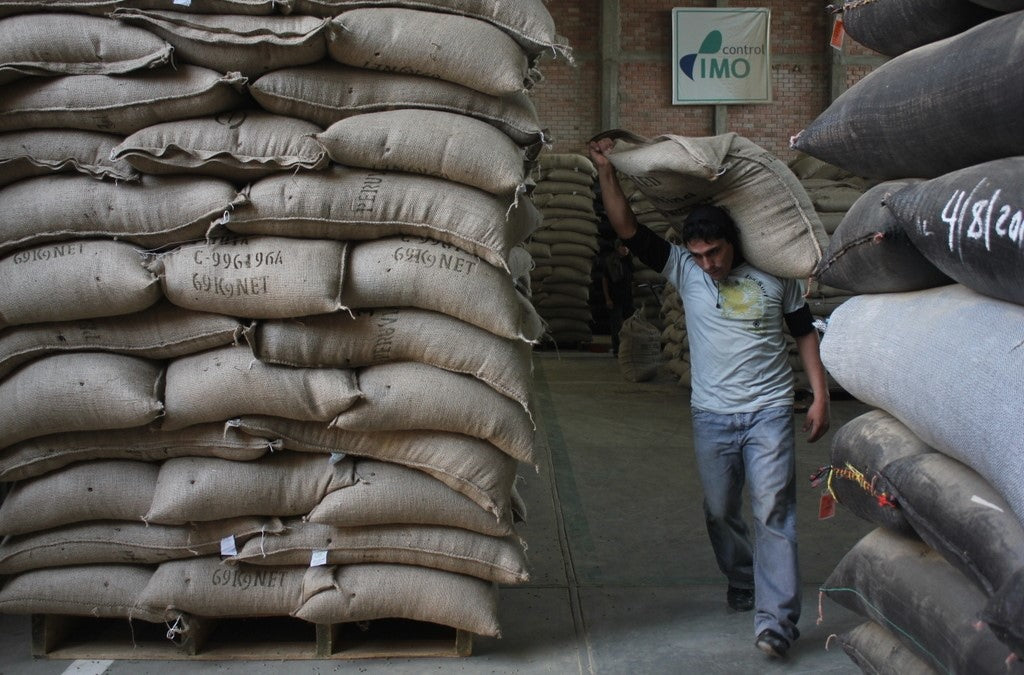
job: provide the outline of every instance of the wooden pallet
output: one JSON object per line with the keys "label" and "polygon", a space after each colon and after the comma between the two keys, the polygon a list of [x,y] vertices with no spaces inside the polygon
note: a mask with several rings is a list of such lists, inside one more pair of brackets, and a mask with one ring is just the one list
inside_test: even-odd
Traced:
{"label": "wooden pallet", "polygon": [[188,616],[182,638],[171,640],[166,625],[137,621],[56,615],[32,615],[32,655],[38,658],[79,660],[286,660],[450,657],[470,656],[472,649],[472,633],[440,625],[406,620],[378,620],[361,624],[319,625],[288,617],[233,619],[211,619]]}

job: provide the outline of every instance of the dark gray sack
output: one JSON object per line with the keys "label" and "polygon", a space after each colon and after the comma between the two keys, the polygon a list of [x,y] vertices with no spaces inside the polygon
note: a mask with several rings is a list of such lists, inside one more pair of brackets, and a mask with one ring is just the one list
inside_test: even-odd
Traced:
{"label": "dark gray sack", "polygon": [[894,57],[920,46],[955,35],[985,21],[998,16],[997,12],[982,7],[966,0],[906,0],[899,2],[891,2],[864,0],[848,0],[841,5],[844,28],[848,35],[860,44],[887,56]]}

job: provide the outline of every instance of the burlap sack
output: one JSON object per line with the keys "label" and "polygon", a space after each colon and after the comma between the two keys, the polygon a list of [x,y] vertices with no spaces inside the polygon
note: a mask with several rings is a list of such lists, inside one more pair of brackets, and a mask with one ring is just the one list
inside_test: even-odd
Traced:
{"label": "burlap sack", "polygon": [[985,625],[975,625],[985,602],[985,595],[972,586],[968,580],[924,542],[878,527],[863,538],[842,558],[821,588],[830,599],[857,614],[892,627],[899,641],[936,668],[936,672],[989,674],[1006,673],[1006,650]]}
{"label": "burlap sack", "polygon": [[498,393],[475,378],[415,362],[397,362],[362,368],[358,373],[359,389],[363,397],[332,420],[331,426],[354,431],[433,430],[459,433],[487,440],[521,462],[533,464],[534,427],[530,413],[514,401]]}
{"label": "burlap sack", "polygon": [[110,237],[151,249],[202,238],[214,220],[240,200],[237,189],[229,182],[211,178],[184,176],[145,177],[137,184],[113,183],[75,174],[36,177],[16,182],[0,189],[0,203],[5,204],[0,219],[3,233],[0,237],[0,253],[56,240]]}
{"label": "burlap sack", "polygon": [[[558,55],[568,55],[570,51],[567,41],[556,33],[553,19],[542,0],[518,0],[512,3],[495,0],[407,0],[400,3],[402,7],[466,16],[488,22],[500,28],[513,37],[529,54],[538,55],[543,51]],[[290,3],[295,13],[333,17],[353,7],[384,7],[397,5],[391,0],[294,0]]]}
{"label": "burlap sack", "polygon": [[151,576],[149,582],[138,596],[138,604],[157,614],[171,609],[210,618],[241,617],[286,616],[301,606],[303,582],[308,567],[273,568],[223,564],[219,556],[206,556],[192,559],[175,560],[162,563]]}
{"label": "burlap sack", "polygon": [[534,179],[539,184],[543,181],[552,181],[579,186],[590,189],[597,183],[596,171],[592,165],[586,170],[575,168],[550,168],[542,166],[547,155],[543,154],[537,159],[541,165],[534,170]]}
{"label": "burlap sack", "polygon": [[986,297],[957,284],[921,291],[896,294],[854,296],[835,309],[830,318],[821,349],[823,364],[843,389],[865,403],[889,412],[930,446],[974,469],[1003,496],[1020,519],[1024,519],[1024,478],[1020,471],[1020,439],[1024,437],[1024,421],[1018,413],[1024,403],[1024,350],[1019,348],[1024,317],[1024,307]]}
{"label": "burlap sack", "polygon": [[549,194],[556,195],[577,195],[586,197],[590,201],[597,199],[597,195],[589,186],[585,186],[578,183],[546,180],[537,182],[532,191],[533,195]]}
{"label": "burlap sack", "polygon": [[468,497],[500,521],[509,519],[517,465],[516,460],[486,441],[461,434],[433,431],[356,432],[339,429],[320,424],[265,417],[244,417],[231,423],[241,431],[292,451],[326,453],[340,453],[395,463],[420,470]]}
{"label": "burlap sack", "polygon": [[294,368],[263,363],[254,358],[250,350],[243,346],[229,346],[171,360],[167,367],[164,397],[165,415],[161,423],[163,429],[172,430],[206,422],[222,422],[244,414],[277,416],[304,421],[329,421],[354,404],[361,397],[354,372],[346,369],[312,368]]}
{"label": "burlap sack", "polygon": [[432,110],[403,109],[356,115],[335,123],[315,137],[325,148],[333,161],[346,166],[429,175],[472,186],[496,195],[510,195],[525,187],[526,176],[524,152],[508,136],[492,125],[466,115]]}
{"label": "burlap sack", "polygon": [[883,675],[933,675],[935,672],[925,659],[901,644],[890,630],[869,619],[849,630],[835,636],[841,648],[863,672]]}
{"label": "burlap sack", "polygon": [[[199,13],[226,14],[242,14],[267,15],[275,12],[275,7],[286,5],[278,0],[189,0],[188,4],[170,5],[160,0],[131,0],[131,6],[142,9],[164,9],[169,8]],[[0,16],[25,13],[55,11],[104,16],[125,4],[123,0],[0,0]]]}
{"label": "burlap sack", "polygon": [[242,324],[236,319],[221,315],[190,311],[162,301],[141,312],[115,317],[69,322],[59,322],[36,324],[11,328],[0,333],[0,380],[22,364],[45,355],[64,352],[98,351],[111,352],[158,360],[166,360],[238,342],[242,335]]}
{"label": "burlap sack", "polygon": [[166,297],[176,305],[195,310],[251,318],[282,318],[332,312],[343,307],[340,299],[343,278],[346,272],[346,244],[342,242],[273,237],[255,237],[238,239],[224,239],[182,246],[157,257],[148,267],[160,277]]}
{"label": "burlap sack", "polygon": [[229,546],[240,548],[247,540],[283,533],[284,527],[279,519],[247,517],[179,526],[167,526],[130,522],[91,522],[64,526],[50,530],[5,539],[0,545],[0,574],[16,574],[33,569],[88,564],[115,564],[119,563],[156,564],[169,560],[219,554]]}
{"label": "burlap sack", "polygon": [[165,40],[173,46],[176,61],[204,67],[223,73],[238,71],[248,78],[254,78],[272,70],[313,63],[324,58],[326,54],[326,20],[308,16],[260,16],[195,14],[172,11],[150,11],[123,7],[115,10],[111,15],[114,19],[141,27]]}
{"label": "burlap sack", "polygon": [[247,543],[229,562],[240,562],[263,566],[309,565],[316,555],[326,554],[326,565],[376,563],[412,565],[461,574],[499,583],[512,584],[524,583],[529,580],[522,544],[513,537],[498,538],[452,527],[424,525],[386,525],[359,527],[339,527],[294,521],[288,521],[288,531],[281,535]]}
{"label": "burlap sack", "polygon": [[163,431],[147,427],[130,429],[59,433],[43,436],[16,444],[0,452],[0,481],[22,480],[55,471],[73,463],[101,459],[116,459],[158,462],[175,457],[188,456],[213,457],[237,461],[251,461],[261,457],[271,450],[280,449],[280,444],[227,428],[219,424],[194,425],[181,431]]}
{"label": "burlap sack", "polygon": [[784,278],[805,278],[810,275],[828,244],[828,239],[806,191],[786,164],[749,140],[734,133],[702,138],[664,135],[648,140],[626,132],[613,131],[600,135],[618,139],[609,158],[616,169],[635,181],[640,190],[673,225],[680,225],[691,207],[710,200],[729,211],[738,228],[744,256],[748,262],[766,272]]}
{"label": "burlap sack", "polygon": [[291,452],[271,455],[254,462],[235,462],[212,458],[185,457],[168,460],[161,465],[150,507],[145,520],[152,523],[174,525],[255,515],[284,516],[304,515],[314,508],[329,492],[352,485],[357,480],[352,459],[333,463],[321,456]]}
{"label": "burlap sack", "polygon": [[242,101],[238,88],[244,81],[238,73],[222,74],[212,70],[190,65],[181,65],[176,68],[136,72],[129,75],[115,77],[104,75],[72,75],[40,80],[23,78],[8,85],[0,102],[0,129],[5,131],[36,128],[69,128],[127,134],[157,123],[219,113],[239,107]]}
{"label": "burlap sack", "polygon": [[376,239],[397,235],[420,236],[447,243],[473,254],[502,269],[508,269],[509,252],[540,225],[540,215],[526,199],[511,208],[509,202],[473,188],[442,179],[402,172],[380,172],[336,166],[329,171],[272,176],[258,181],[246,189],[247,202],[224,217],[223,224],[232,231],[241,234],[348,240]]}
{"label": "burlap sack", "polygon": [[250,85],[249,91],[263,109],[284,115],[306,119],[325,128],[338,121],[353,115],[402,108],[412,108],[443,111],[465,115],[485,121],[499,128],[520,146],[528,148],[528,152],[536,152],[547,139],[547,131],[541,128],[533,101],[524,93],[511,94],[500,97],[488,95],[458,84],[424,76],[389,73],[326,63],[278,70],[264,75]]}
{"label": "burlap sack", "polygon": [[158,279],[144,267],[144,252],[132,245],[111,240],[84,240],[47,244],[9,254],[0,260],[0,327],[55,321],[70,321],[128,314],[142,311],[163,297]]}
{"label": "burlap sack", "polygon": [[39,531],[79,522],[103,520],[141,521],[148,510],[154,493],[160,468],[158,464],[145,462],[105,460],[77,464],[36,478],[16,483],[0,506],[0,534],[13,535]]}
{"label": "burlap sack", "polygon": [[620,341],[618,360],[620,371],[625,379],[632,382],[644,382],[655,378],[662,363],[660,331],[645,318],[641,308],[625,320],[619,333]]}
{"label": "burlap sack", "polygon": [[598,173],[589,157],[576,153],[556,153],[548,152],[539,157],[539,167],[541,171],[550,173],[557,170],[576,172],[590,177],[591,184],[596,181]]}
{"label": "burlap sack", "polygon": [[110,160],[110,151],[123,139],[119,136],[106,133],[61,129],[47,129],[0,133],[0,187],[31,177],[63,172],[77,172],[94,178],[133,182],[139,179],[139,173],[127,162]]}
{"label": "burlap sack", "polygon": [[347,264],[341,305],[355,309],[394,307],[413,307],[440,312],[475,325],[502,337],[533,342],[542,334],[541,322],[530,302],[517,291],[510,276],[505,272],[475,257],[435,241],[411,238],[389,238],[353,244]]}
{"label": "burlap sack", "polygon": [[[302,606],[294,615],[307,621],[318,623],[339,623],[387,618],[400,618],[439,624],[487,636],[501,637],[497,614],[497,585],[475,577],[411,565],[362,564],[334,567],[319,567],[309,570]],[[378,592],[382,588],[388,589],[387,593]]]}
{"label": "burlap sack", "polygon": [[0,591],[0,612],[7,614],[51,614],[107,618],[124,618],[160,623],[174,620],[178,613],[173,611],[148,609],[137,603],[153,574],[152,568],[144,565],[79,565],[28,571],[10,578]]}
{"label": "burlap sack", "polygon": [[159,363],[128,356],[90,352],[78,354],[60,354],[46,357],[28,364],[0,383],[0,448],[31,438],[61,432],[127,428],[143,426],[155,420],[164,410],[159,396],[163,385],[163,369]]}
{"label": "burlap sack", "polygon": [[526,52],[505,32],[489,23],[475,18],[430,11],[395,7],[357,9],[341,13],[330,22],[328,51],[331,58],[349,66],[432,77],[453,82],[490,95],[498,96],[531,89],[540,73],[531,70]]}
{"label": "burlap sack", "polygon": [[829,245],[814,271],[815,278],[827,285],[851,294],[914,291],[953,282],[923,255],[885,204],[892,195],[915,181],[883,181],[865,192],[846,213],[839,226],[830,238]]}
{"label": "burlap sack", "polygon": [[319,504],[303,518],[308,522],[347,528],[386,525],[427,525],[455,527],[497,537],[513,534],[511,518],[497,519],[466,496],[424,472],[394,463],[359,459],[354,461],[358,481],[351,486],[327,494]]}
{"label": "burlap sack", "polygon": [[920,0],[904,3],[880,2],[865,2],[861,0],[845,0],[841,5],[843,29],[856,42],[886,56],[894,57],[921,46],[956,35],[982,22],[995,17],[997,13],[972,2],[960,0]]}
{"label": "burlap sack", "polygon": [[472,375],[528,408],[531,402],[532,362],[530,344],[502,338],[480,328],[438,312],[399,307],[350,313],[342,312],[305,318],[301,323],[287,320],[257,323],[247,335],[256,356],[264,362],[299,367],[355,368],[399,361],[416,361],[454,372]]}
{"label": "burlap sack", "polygon": [[184,173],[210,175],[238,183],[243,183],[277,172],[301,169],[324,169],[329,161],[326,152],[312,137],[320,128],[306,121],[250,110],[236,110],[212,117],[166,122],[142,129],[129,136],[111,151],[111,159],[126,161],[141,172],[152,174]]}
{"label": "burlap sack", "polygon": [[859,175],[885,179],[930,178],[995,159],[1024,155],[1024,134],[1020,134],[1020,110],[1024,104],[1024,88],[1019,86],[1019,64],[1024,57],[1024,14],[1015,11],[958,34],[907,52],[880,65],[833,101],[829,107],[789,141],[791,147]]}
{"label": "burlap sack", "polygon": [[7,17],[0,21],[0,84],[4,84],[24,76],[46,76],[79,74],[104,75],[118,75],[146,69],[162,67],[170,63],[172,47],[157,36],[143,30],[122,25],[105,18],[59,13],[38,13]]}

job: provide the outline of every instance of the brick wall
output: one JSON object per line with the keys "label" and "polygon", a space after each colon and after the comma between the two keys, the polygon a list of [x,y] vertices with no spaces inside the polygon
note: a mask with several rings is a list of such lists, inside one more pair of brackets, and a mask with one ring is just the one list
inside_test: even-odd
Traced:
{"label": "brick wall", "polygon": [[[773,101],[767,104],[727,106],[727,130],[744,135],[786,161],[794,156],[788,140],[829,105],[831,69],[828,51],[832,20],[823,3],[800,0],[732,0],[729,7],[768,7],[771,11],[771,36]],[[705,105],[671,105],[671,8],[676,7],[715,7],[714,3],[689,0],[620,0],[619,127],[647,136],[665,133],[698,136],[714,134],[714,107]],[[548,0],[547,5],[560,34],[567,38],[574,51],[575,65],[545,56],[539,64],[546,79],[532,93],[541,121],[551,131],[554,152],[584,152],[586,139],[601,130],[601,0]],[[848,86],[870,71],[870,66],[849,67],[846,78]],[[858,54],[871,54],[847,37],[845,51]]]}

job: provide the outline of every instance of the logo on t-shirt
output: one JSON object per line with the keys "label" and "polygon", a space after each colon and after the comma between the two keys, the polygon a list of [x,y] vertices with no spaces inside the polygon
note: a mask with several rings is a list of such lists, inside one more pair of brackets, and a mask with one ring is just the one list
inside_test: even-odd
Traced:
{"label": "logo on t-shirt", "polygon": [[750,321],[753,332],[764,332],[763,321],[766,314],[766,301],[762,286],[756,279],[744,278],[737,279],[731,278],[719,285],[721,309],[722,316],[726,318]]}

